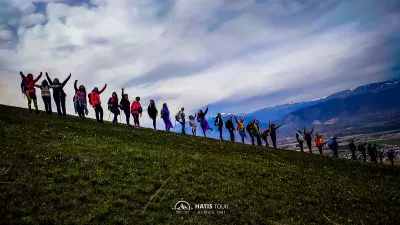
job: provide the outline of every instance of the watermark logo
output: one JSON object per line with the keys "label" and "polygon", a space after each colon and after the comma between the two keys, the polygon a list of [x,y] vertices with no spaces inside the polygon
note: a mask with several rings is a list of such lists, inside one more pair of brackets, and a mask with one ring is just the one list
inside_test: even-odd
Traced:
{"label": "watermark logo", "polygon": [[189,203],[185,201],[181,200],[176,203],[174,208],[173,208],[177,214],[189,214],[190,210],[192,209]]}
{"label": "watermark logo", "polygon": [[181,201],[178,201],[173,209],[176,213],[181,215],[185,214],[189,214],[191,211],[196,214],[204,214],[208,215],[213,214],[220,214],[218,215],[226,214],[226,212],[229,208],[229,204],[209,204],[211,203],[203,204],[194,204],[194,208],[191,207],[190,204],[182,199]]}

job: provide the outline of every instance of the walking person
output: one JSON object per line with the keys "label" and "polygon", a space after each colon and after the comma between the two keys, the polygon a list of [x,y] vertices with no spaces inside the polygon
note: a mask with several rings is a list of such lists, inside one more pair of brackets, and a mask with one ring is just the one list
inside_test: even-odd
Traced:
{"label": "walking person", "polygon": [[338,157],[338,152],[339,146],[337,141],[337,137],[332,137],[328,143],[329,148],[331,149],[333,153],[333,157],[337,157],[336,158]]}
{"label": "walking person", "polygon": [[351,141],[348,146],[348,147],[351,152],[352,156],[351,155],[352,159],[352,160],[356,160],[356,145],[354,144],[354,140],[351,140]]}
{"label": "walking person", "polygon": [[164,103],[163,106],[161,113],[161,117],[163,120],[165,125],[165,129],[169,132],[172,127],[173,129],[173,126],[170,120],[170,113],[168,107],[166,103]]}
{"label": "walking person", "polygon": [[301,128],[297,129],[296,136],[296,138],[299,144],[301,152],[304,152],[303,148],[304,138],[300,129]]}
{"label": "walking person", "polygon": [[255,116],[254,118],[253,125],[254,131],[254,135],[257,141],[257,145],[260,146],[262,146],[261,136],[260,132],[259,123],[258,119],[257,121]]}
{"label": "walking person", "polygon": [[64,87],[71,77],[71,72],[69,75],[62,83],[60,83],[58,78],[56,78],[52,81],[47,72],[46,73],[46,77],[50,85],[58,85],[56,89],[55,87],[53,90],[53,95],[54,101],[56,105],[59,116],[61,116],[65,117],[66,115],[66,108],[65,103],[66,95],[63,89]]}
{"label": "walking person", "polygon": [[209,130],[213,131],[213,130],[209,125],[209,124],[206,119],[205,117],[208,111],[208,105],[206,109],[204,112],[201,110],[200,109],[197,115],[197,120],[200,124],[204,135],[205,138],[206,136],[206,131]]}
{"label": "walking person", "polygon": [[366,162],[366,151],[365,147],[367,143],[366,144],[366,140],[365,143],[362,144],[361,142],[358,146],[358,149],[361,153],[363,157],[363,161]]}
{"label": "walking person", "polygon": [[230,134],[230,140],[233,142],[235,142],[234,126],[232,119],[232,116],[231,115],[225,123],[225,128],[228,129],[228,130]]}
{"label": "walking person", "polygon": [[41,95],[45,106],[45,110],[48,115],[52,114],[51,101],[51,97],[50,88],[59,87],[56,85],[49,85],[47,81],[48,80],[43,80],[41,85],[34,84],[36,85],[34,86],[41,89]]}
{"label": "walking person", "polygon": [[220,140],[224,140],[222,135],[222,131],[224,124],[224,122],[223,122],[221,113],[218,113],[216,118],[215,121],[214,125],[217,127],[220,135]]}
{"label": "walking person", "polygon": [[376,146],[376,144],[374,144],[374,150],[376,150],[377,154],[377,155],[379,158],[380,164],[383,164],[384,152],[382,150],[378,150]]}
{"label": "walking person", "polygon": [[322,149],[324,144],[323,141],[323,135],[318,133],[317,131],[316,133],[316,137],[315,142],[316,146],[318,149],[321,155],[323,155],[323,149]]}
{"label": "walking person", "polygon": [[276,130],[280,128],[283,124],[283,123],[280,125],[276,127],[275,124],[270,124],[270,121],[269,123],[270,131],[270,135],[272,142],[274,148],[277,148],[276,141]]}
{"label": "walking person", "polygon": [[191,128],[192,134],[194,136],[196,136],[197,126],[197,124],[195,120],[197,116],[197,114],[194,115],[196,116],[190,115],[189,118],[189,124]]}
{"label": "walking person", "polygon": [[246,129],[251,139],[252,145],[254,145],[254,128],[253,121],[249,121],[246,127]]}
{"label": "walking person", "polygon": [[103,93],[107,86],[107,84],[105,84],[105,86],[99,91],[97,87],[96,86],[88,96],[89,100],[90,105],[91,104],[95,111],[95,114],[97,122],[104,123],[103,118],[103,109],[101,105],[100,94]]}
{"label": "walking person", "polygon": [[78,115],[82,120],[85,119],[85,114],[87,117],[88,113],[87,105],[86,88],[82,85],[80,85],[78,89],[77,84],[78,80],[75,80],[74,84],[75,94],[73,98],[75,113],[78,113]]}
{"label": "walking person", "polygon": [[269,128],[265,130],[261,135],[262,138],[266,144],[266,147],[269,147],[268,138],[269,135],[271,130],[269,129],[271,128]]}
{"label": "walking person", "polygon": [[370,157],[371,162],[377,163],[377,158],[376,153],[371,144],[370,142],[368,145],[367,151],[368,149],[368,153]]}
{"label": "walking person", "polygon": [[305,140],[309,149],[310,153],[312,153],[312,146],[311,141],[312,143],[312,138],[311,136],[314,130],[314,126],[313,126],[311,131],[307,130],[306,131],[306,126],[304,126],[304,130]]}
{"label": "walking person", "polygon": [[244,143],[244,139],[245,137],[247,138],[246,134],[245,133],[245,125],[244,127],[245,115],[242,119],[238,120],[235,114],[234,116],[237,126],[236,125],[236,129],[239,133],[239,134],[241,137],[242,143]]}
{"label": "walking person", "polygon": [[20,75],[22,79],[21,88],[22,93],[27,97],[28,103],[28,108],[31,113],[32,113],[31,104],[32,100],[34,102],[34,106],[36,110],[36,113],[39,114],[39,110],[38,109],[36,92],[35,87],[36,82],[41,78],[42,74],[42,72],[40,72],[39,76],[35,79],[33,79],[33,75],[29,73],[26,77],[20,70]]}
{"label": "walking person", "polygon": [[136,128],[140,128],[139,116],[139,114],[141,118],[142,116],[142,108],[140,102],[140,97],[136,97],[135,101],[132,102],[131,107],[131,113],[133,117],[135,126]]}
{"label": "walking person", "polygon": [[130,109],[130,103],[128,94],[124,93],[124,88],[121,88],[121,99],[119,105],[120,109],[124,112],[126,120],[126,124],[130,127],[131,127],[130,122],[130,118],[131,114]]}
{"label": "walking person", "polygon": [[116,92],[114,92],[113,91],[111,99],[110,97],[108,103],[108,108],[111,113],[113,113],[114,117],[112,122],[114,125],[118,125],[118,116],[120,113],[118,102],[118,97]]}
{"label": "walking person", "polygon": [[185,131],[185,127],[186,123],[185,118],[184,107],[182,107],[180,111],[177,113],[175,117],[176,121],[177,121],[181,124],[182,130],[182,134],[186,134]]}
{"label": "walking person", "polygon": [[392,167],[393,165],[394,167],[394,162],[395,154],[394,149],[389,149],[386,154],[387,154],[388,159],[390,162]]}
{"label": "walking person", "polygon": [[149,117],[152,119],[153,123],[153,127],[155,131],[156,129],[156,119],[158,115],[158,111],[155,104],[154,100],[150,100],[149,106],[148,106],[147,110]]}

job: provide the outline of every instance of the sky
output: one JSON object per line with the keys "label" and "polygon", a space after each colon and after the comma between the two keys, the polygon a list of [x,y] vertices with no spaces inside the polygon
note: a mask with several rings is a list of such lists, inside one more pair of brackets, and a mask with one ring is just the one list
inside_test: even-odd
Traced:
{"label": "sky", "polygon": [[[210,105],[210,114],[221,112],[244,113],[279,104],[312,100],[346,89],[369,83],[392,79],[400,76],[400,0],[198,0],[0,0],[0,103],[22,107],[27,107],[26,99],[21,95],[19,71],[36,75],[47,71],[52,79],[58,78],[62,81],[71,73],[72,77],[65,89],[67,96],[67,113],[74,114],[72,99],[74,94],[73,83],[76,79],[89,90],[108,84],[107,90],[100,96],[104,107],[113,90],[119,94],[122,86],[133,100],[137,95],[141,97],[144,109],[153,98],[159,109],[165,101],[174,114],[183,106],[191,114]],[[44,109],[42,101],[39,96],[39,108]],[[146,115],[142,119],[145,124],[149,122]],[[92,108],[89,115],[94,116]]]}

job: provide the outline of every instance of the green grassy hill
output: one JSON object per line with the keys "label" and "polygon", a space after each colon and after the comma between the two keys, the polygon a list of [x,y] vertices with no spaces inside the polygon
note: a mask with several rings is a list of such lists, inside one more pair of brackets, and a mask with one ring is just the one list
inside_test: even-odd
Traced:
{"label": "green grassy hill", "polygon": [[[110,124],[99,124],[91,120],[81,121],[75,117],[60,118],[56,115],[30,114],[28,110],[0,105],[0,224],[196,224],[396,224],[400,219],[400,191],[399,167],[394,168],[289,151],[271,149],[198,137],[186,136],[147,129],[131,129],[123,125],[116,127]],[[188,215],[178,216],[172,208],[181,198],[191,204],[229,204],[224,215],[198,215],[194,209]]]}

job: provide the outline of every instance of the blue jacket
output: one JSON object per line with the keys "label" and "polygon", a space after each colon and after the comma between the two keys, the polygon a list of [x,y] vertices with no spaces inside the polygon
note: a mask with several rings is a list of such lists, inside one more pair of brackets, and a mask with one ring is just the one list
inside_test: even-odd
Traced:
{"label": "blue jacket", "polygon": [[329,142],[330,147],[333,151],[337,151],[339,147],[338,143],[333,137]]}

